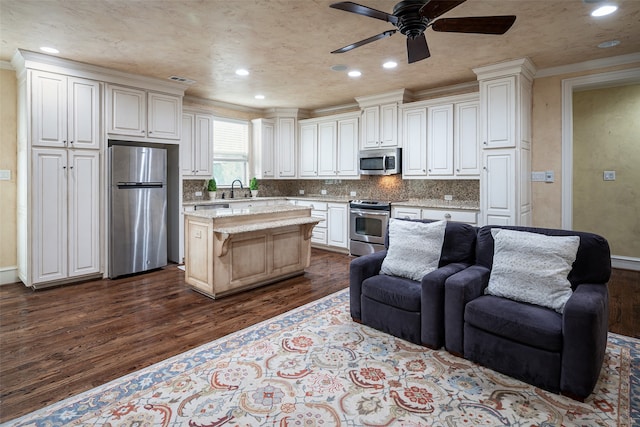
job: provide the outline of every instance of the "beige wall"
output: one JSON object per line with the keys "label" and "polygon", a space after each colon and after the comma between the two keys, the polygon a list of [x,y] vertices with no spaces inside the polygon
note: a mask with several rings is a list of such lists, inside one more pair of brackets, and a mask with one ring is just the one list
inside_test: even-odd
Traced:
{"label": "beige wall", "polygon": [[10,170],[12,178],[8,181],[0,180],[0,271],[15,268],[17,263],[16,236],[16,186],[17,164],[17,138],[16,134],[17,120],[17,84],[14,70],[0,69],[0,170]]}
{"label": "beige wall", "polygon": [[639,62],[622,66],[606,68],[584,72],[567,74],[535,79],[533,85],[532,138],[532,171],[542,171],[553,170],[555,174],[555,183],[532,182],[532,189],[533,225],[538,227],[561,228],[562,224],[562,160],[561,156],[562,144],[562,80],[570,78],[638,67]]}
{"label": "beige wall", "polygon": [[[573,96],[574,137],[573,146],[573,229],[597,232],[608,239],[612,254],[640,258],[640,84],[576,92]],[[616,181],[603,181],[604,170],[616,172]]]}

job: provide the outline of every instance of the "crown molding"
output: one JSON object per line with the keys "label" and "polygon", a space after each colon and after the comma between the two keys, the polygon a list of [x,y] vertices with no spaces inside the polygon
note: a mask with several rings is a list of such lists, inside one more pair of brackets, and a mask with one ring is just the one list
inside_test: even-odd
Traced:
{"label": "crown molding", "polygon": [[11,63],[7,61],[1,60],[0,61],[0,69],[15,71],[15,70]]}
{"label": "crown molding", "polygon": [[483,80],[502,77],[512,75],[520,75],[532,81],[536,72],[536,68],[533,62],[527,57],[502,62],[474,68],[472,70],[477,76],[477,80]]}
{"label": "crown molding", "polygon": [[27,69],[31,69],[75,76],[121,85],[174,94],[182,96],[189,85],[182,83],[139,75],[57,57],[24,50],[18,49],[12,59],[11,63],[17,71],[19,75],[23,75]]}
{"label": "crown molding", "polygon": [[573,64],[547,68],[539,70],[535,73],[535,78],[541,78],[587,71],[623,65],[640,62],[640,52],[630,54],[592,60],[582,62]]}
{"label": "crown molding", "polygon": [[372,106],[383,104],[396,102],[400,104],[413,101],[413,93],[407,89],[401,89],[385,93],[358,97],[355,98],[357,102],[361,108],[366,108]]}
{"label": "crown molding", "polygon": [[185,107],[193,109],[197,108],[196,105],[204,105],[216,108],[220,108],[229,110],[258,115],[264,114],[266,110],[251,107],[214,100],[185,95],[183,99],[183,103]]}

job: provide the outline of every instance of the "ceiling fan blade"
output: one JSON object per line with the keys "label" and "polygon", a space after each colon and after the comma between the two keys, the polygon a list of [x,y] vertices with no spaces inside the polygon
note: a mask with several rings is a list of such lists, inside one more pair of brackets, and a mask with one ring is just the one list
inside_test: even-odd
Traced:
{"label": "ceiling fan blade", "polygon": [[388,37],[394,34],[398,30],[389,30],[384,32],[368,38],[349,45],[333,51],[330,53],[343,53],[351,50],[358,47],[362,46],[380,39]]}
{"label": "ceiling fan blade", "polygon": [[374,9],[348,1],[346,2],[340,2],[331,4],[330,7],[374,18],[389,22],[395,25],[399,19],[396,16]]}
{"label": "ceiling fan blade", "polygon": [[432,20],[440,16],[458,6],[467,0],[430,0],[420,8],[419,13],[421,16]]}
{"label": "ceiling fan blade", "polygon": [[474,33],[487,34],[495,34],[499,35],[507,32],[516,20],[516,16],[509,15],[507,16],[470,17],[462,18],[443,18],[434,22],[431,28],[435,31],[444,32]]}
{"label": "ceiling fan blade", "polygon": [[412,63],[428,58],[430,54],[429,50],[424,33],[414,38],[407,37],[407,41],[408,63]]}

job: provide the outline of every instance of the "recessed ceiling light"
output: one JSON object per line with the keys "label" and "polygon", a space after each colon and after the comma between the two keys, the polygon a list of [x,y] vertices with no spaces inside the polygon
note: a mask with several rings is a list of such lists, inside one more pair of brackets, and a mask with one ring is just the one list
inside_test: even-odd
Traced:
{"label": "recessed ceiling light", "polygon": [[59,50],[52,47],[42,46],[44,47],[40,47],[40,50],[45,51],[43,52],[54,54],[58,54],[59,52]]}
{"label": "recessed ceiling light", "polygon": [[258,94],[257,96],[256,94],[254,98],[260,100],[266,99],[265,98],[265,96],[263,95]]}
{"label": "recessed ceiling light", "polygon": [[351,70],[353,71],[349,71],[348,74],[351,77],[360,77],[362,73],[360,71],[356,70]]}
{"label": "recessed ceiling light", "polygon": [[249,71],[245,69],[238,69],[234,72],[238,75],[241,76],[245,76],[249,75]]}
{"label": "recessed ceiling light", "polygon": [[607,48],[614,47],[620,44],[621,42],[618,40],[609,40],[611,41],[606,41],[599,44],[598,45],[597,47],[602,48]]}
{"label": "recessed ceiling light", "polygon": [[383,66],[386,69],[391,69],[397,67],[397,62],[393,61],[388,61],[384,63]]}
{"label": "recessed ceiling light", "polygon": [[339,72],[347,70],[348,67],[346,65],[342,64],[337,64],[333,66],[332,65],[331,70],[335,71],[339,71]]}
{"label": "recessed ceiling light", "polygon": [[591,16],[595,17],[599,17],[608,15],[614,13],[618,8],[617,6],[613,5],[603,5],[594,10],[591,14]]}

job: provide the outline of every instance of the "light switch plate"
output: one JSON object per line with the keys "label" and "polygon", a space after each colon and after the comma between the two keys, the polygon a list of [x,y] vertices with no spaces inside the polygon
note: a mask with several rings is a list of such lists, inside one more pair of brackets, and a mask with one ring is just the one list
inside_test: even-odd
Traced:
{"label": "light switch plate", "polygon": [[603,174],[603,180],[606,181],[615,181],[616,177],[616,172],[614,171],[604,171]]}
{"label": "light switch plate", "polygon": [[306,190],[300,189],[299,191],[299,195],[304,195],[305,191]]}
{"label": "light switch plate", "polygon": [[545,180],[545,172],[543,171],[535,171],[531,173],[531,181],[536,182],[544,182]]}
{"label": "light switch plate", "polygon": [[451,201],[453,200],[453,196],[451,195],[444,195],[444,200],[447,201]]}
{"label": "light switch plate", "polygon": [[201,197],[203,195],[202,191],[196,191],[195,193],[195,197]]}
{"label": "light switch plate", "polygon": [[328,192],[324,189],[321,190],[321,195],[326,195],[327,193]]}
{"label": "light switch plate", "polygon": [[356,191],[351,191],[350,193],[350,197],[355,197],[356,195]]}
{"label": "light switch plate", "polygon": [[11,180],[11,170],[0,170],[0,180]]}

